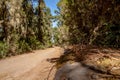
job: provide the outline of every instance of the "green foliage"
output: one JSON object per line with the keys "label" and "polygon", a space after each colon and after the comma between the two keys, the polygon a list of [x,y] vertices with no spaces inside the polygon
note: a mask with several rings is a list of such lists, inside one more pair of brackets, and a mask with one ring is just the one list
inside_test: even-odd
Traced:
{"label": "green foliage", "polygon": [[101,32],[98,33],[101,33],[96,39],[94,42],[94,44],[99,44],[107,46],[119,48],[120,46],[120,25],[113,25],[111,24],[106,26],[103,28],[107,28],[106,29],[102,29]]}
{"label": "green foliage", "polygon": [[[35,1],[39,4],[35,6],[34,5],[32,0],[18,0],[20,1],[14,0],[1,0],[0,3],[0,38],[1,43],[0,44],[0,48],[1,52],[0,55],[1,59],[3,57],[15,55],[19,54],[33,50],[38,49],[44,49],[44,48],[52,46],[51,38],[52,34],[52,27],[51,29],[52,23],[52,19],[51,21],[52,16],[50,10],[46,5],[44,2],[44,0],[41,0]],[[4,43],[1,42],[5,41],[4,42]],[[9,20],[8,18],[9,16]]]}
{"label": "green foliage", "polygon": [[67,28],[64,24],[63,26],[55,27],[53,29],[53,41],[54,45],[64,45],[68,44],[68,26]]}
{"label": "green foliage", "polygon": [[35,36],[31,36],[29,39],[28,43],[30,47],[30,48],[35,50],[36,49],[40,49],[41,43],[37,40]]}
{"label": "green foliage", "polygon": [[5,58],[7,56],[8,50],[8,45],[4,42],[0,42],[0,58]]}
{"label": "green foliage", "polygon": [[31,49],[28,43],[27,42],[26,43],[24,39],[22,42],[22,39],[19,43],[19,53],[30,51],[31,51]]}
{"label": "green foliage", "polygon": [[[60,0],[58,4],[59,10],[60,11],[57,13],[61,13],[58,15],[62,17],[60,18],[58,18],[59,23],[62,23],[61,27],[63,25],[64,25],[69,28],[69,40],[70,44],[79,44],[77,43],[90,44],[101,45],[115,47],[120,47],[119,34],[120,30],[119,26],[120,28],[120,11],[119,13],[120,7],[120,1],[112,0],[106,1],[108,0]],[[115,29],[116,28],[116,31],[112,31]],[[115,27],[116,25],[117,27]]]}

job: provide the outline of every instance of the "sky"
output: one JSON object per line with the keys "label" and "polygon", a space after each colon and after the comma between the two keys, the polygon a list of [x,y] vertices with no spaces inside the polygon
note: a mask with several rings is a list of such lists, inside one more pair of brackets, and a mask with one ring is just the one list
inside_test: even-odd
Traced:
{"label": "sky", "polygon": [[[58,0],[44,0],[46,4],[46,6],[50,8],[51,9],[51,13],[54,17],[55,14],[54,11],[57,10],[57,6],[55,5],[60,1]],[[53,27],[56,27],[57,22],[53,22]]]}
{"label": "sky", "polygon": [[[44,0],[47,7],[49,7],[51,11],[51,13],[53,16],[57,14],[54,13],[55,10],[57,10],[57,3],[60,1],[58,0]],[[36,1],[38,0],[32,0],[34,1],[33,4],[35,6],[39,5],[38,4]],[[53,27],[56,27],[57,26],[57,22],[53,22]]]}
{"label": "sky", "polygon": [[51,10],[52,15],[55,15],[54,10],[57,10],[57,6],[55,5],[60,1],[58,0],[44,0],[46,4],[46,6],[50,8]]}

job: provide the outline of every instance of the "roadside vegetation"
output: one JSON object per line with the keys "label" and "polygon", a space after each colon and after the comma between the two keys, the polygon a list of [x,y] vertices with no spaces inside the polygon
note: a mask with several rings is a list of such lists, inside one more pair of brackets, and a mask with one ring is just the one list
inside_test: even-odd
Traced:
{"label": "roadside vegetation", "polygon": [[44,1],[42,0],[34,0],[34,4],[35,3],[38,5],[33,4],[32,0],[1,0],[0,3],[0,58],[4,58],[8,56],[11,56],[21,54],[25,52],[28,52],[37,49],[41,49],[49,47],[53,46],[52,45],[52,39],[51,41],[52,33],[52,16],[49,8],[47,7],[46,6]]}
{"label": "roadside vegetation", "polygon": [[62,44],[69,42],[66,44],[69,44],[66,50],[71,50],[67,53],[65,53],[57,60],[56,67],[59,68],[67,62],[71,61],[70,62],[72,63],[78,61],[76,62],[80,62],[84,65],[94,70],[95,71],[97,71],[96,76],[98,72],[99,73],[102,74],[98,76],[102,78],[102,80],[119,80],[120,78],[120,33],[120,1],[116,0],[71,0],[60,0],[58,4],[57,5],[59,9],[60,10],[56,11],[58,15],[56,17],[58,20],[60,28],[64,27],[63,30],[66,30],[67,38],[68,39],[64,39]]}
{"label": "roadside vegetation", "polygon": [[[57,63],[57,67],[60,67],[64,62],[71,61],[78,61],[88,66],[91,66],[107,74],[116,76],[115,77],[115,78],[119,77],[120,71],[119,72],[120,66],[120,1],[118,0],[64,0],[59,0],[58,5],[57,3],[58,10],[55,11],[56,15],[52,17],[50,10],[46,5],[44,1],[45,0],[1,0],[0,3],[0,59],[3,58],[20,54],[37,49],[41,49],[49,47],[52,47],[53,45],[58,46],[68,46],[67,48],[71,47],[70,48],[71,51],[66,55],[61,56]],[[52,28],[52,24],[53,20],[58,22],[57,27]],[[37,4],[38,5],[33,5],[33,1]],[[109,80],[113,80],[115,79],[111,79]]]}

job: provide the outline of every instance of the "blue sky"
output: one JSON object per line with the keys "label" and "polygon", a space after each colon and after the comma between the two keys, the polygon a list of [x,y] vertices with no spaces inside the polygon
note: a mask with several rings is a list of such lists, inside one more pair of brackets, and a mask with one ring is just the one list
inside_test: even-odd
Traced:
{"label": "blue sky", "polygon": [[55,15],[54,10],[57,10],[57,6],[55,5],[60,1],[58,0],[44,0],[46,4],[46,6],[50,8],[51,10],[52,15]]}
{"label": "blue sky", "polygon": [[[50,8],[51,10],[51,14],[54,15],[55,15],[54,11],[57,10],[57,6],[55,5],[60,1],[58,0],[44,0],[46,4],[46,6]],[[53,27],[56,27],[57,22],[53,22]]]}
{"label": "blue sky", "polygon": [[[55,14],[54,11],[57,10],[57,6],[56,6],[59,1],[60,0],[44,0],[47,7],[49,7],[51,11],[51,13],[54,17]],[[37,0],[33,0],[33,5],[36,6],[39,4],[36,2]],[[57,22],[53,22],[53,27],[56,27],[57,26]]]}

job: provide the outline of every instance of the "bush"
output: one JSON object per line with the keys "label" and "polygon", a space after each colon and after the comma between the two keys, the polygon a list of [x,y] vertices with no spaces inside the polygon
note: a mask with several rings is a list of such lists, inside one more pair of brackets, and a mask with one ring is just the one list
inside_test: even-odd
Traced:
{"label": "bush", "polygon": [[94,42],[94,44],[98,45],[96,44],[107,46],[109,47],[120,48],[120,25],[110,25],[103,27],[103,28],[100,33],[100,34],[96,39]]}
{"label": "bush", "polygon": [[6,43],[2,42],[0,42],[0,58],[5,58],[7,56],[8,52],[8,45]]}
{"label": "bush", "polygon": [[37,37],[30,37],[28,42],[32,50],[33,49],[36,50],[34,49],[39,49],[41,44],[36,38]]}
{"label": "bush", "polygon": [[19,43],[19,47],[18,52],[20,53],[24,52],[31,51],[31,49],[28,43],[26,42],[24,41],[26,40],[21,40]]}

